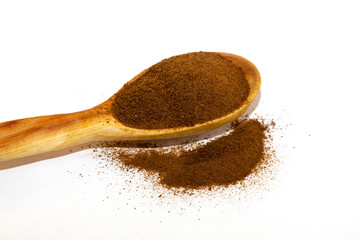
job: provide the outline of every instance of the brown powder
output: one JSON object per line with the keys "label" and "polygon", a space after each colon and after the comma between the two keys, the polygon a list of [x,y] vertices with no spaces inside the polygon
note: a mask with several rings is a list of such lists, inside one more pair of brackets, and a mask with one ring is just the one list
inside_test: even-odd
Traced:
{"label": "brown powder", "polygon": [[243,71],[230,61],[215,53],[203,52],[195,52],[172,57],[164,60],[152,66],[141,76],[135,81],[125,84],[123,88],[117,93],[113,107],[113,115],[122,123],[127,126],[142,129],[159,129],[192,126],[198,123],[203,123],[223,116],[230,113],[239,107],[246,100],[249,93],[249,85],[244,76]]}
{"label": "brown powder", "polygon": [[[101,154],[108,160],[114,163],[119,163],[120,166],[126,169],[135,169],[147,171],[150,175],[154,174],[159,176],[161,184],[169,188],[176,188],[195,189],[216,186],[226,186],[230,184],[234,184],[243,180],[249,175],[257,171],[261,165],[265,163],[272,157],[270,149],[268,145],[271,138],[269,134],[274,123],[270,124],[265,124],[261,120],[253,119],[249,119],[241,122],[235,122],[232,126],[232,133],[213,140],[209,142],[205,145],[201,145],[194,149],[188,151],[180,146],[169,150],[164,148],[156,148],[156,145],[147,145],[130,142],[122,142],[115,144],[108,148],[103,150]],[[139,147],[143,149],[135,153],[129,150],[129,147]],[[128,147],[125,149],[114,147]]]}

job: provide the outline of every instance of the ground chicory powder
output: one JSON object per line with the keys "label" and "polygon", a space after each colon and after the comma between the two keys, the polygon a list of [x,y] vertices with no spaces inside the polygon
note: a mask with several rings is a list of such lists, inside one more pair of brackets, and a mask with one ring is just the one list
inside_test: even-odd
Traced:
{"label": "ground chicory powder", "polygon": [[248,82],[247,82],[241,69],[234,64],[217,53],[203,52],[196,52],[176,56],[166,59],[152,66],[141,76],[135,81],[125,84],[121,90],[117,93],[113,107],[113,115],[123,124],[130,127],[142,129],[160,129],[193,126],[198,123],[203,123],[223,116],[230,113],[239,107],[246,100],[250,90]]}

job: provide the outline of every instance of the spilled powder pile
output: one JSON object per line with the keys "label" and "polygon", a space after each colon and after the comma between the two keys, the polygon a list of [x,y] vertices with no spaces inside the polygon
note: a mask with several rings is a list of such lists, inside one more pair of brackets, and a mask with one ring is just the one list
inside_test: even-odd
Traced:
{"label": "spilled powder pile", "polygon": [[239,107],[248,97],[250,90],[249,85],[241,69],[229,60],[216,53],[204,52],[195,52],[176,56],[166,59],[152,66],[142,75],[134,81],[125,84],[121,90],[116,94],[112,112],[115,118],[125,125],[130,127],[142,129],[158,129],[193,126],[198,123],[203,123],[223,116],[230,113]]}
{"label": "spilled powder pile", "polygon": [[[243,181],[249,175],[258,171],[269,163],[274,156],[271,147],[271,131],[275,125],[274,123],[266,124],[261,120],[255,119],[248,119],[241,121],[237,121],[232,124],[230,133],[226,135],[212,140],[205,144],[199,144],[189,150],[180,145],[173,148],[160,147],[155,144],[146,144],[135,142],[121,142],[113,143],[106,148],[97,149],[95,154],[112,163],[116,164],[124,170],[134,169],[146,171],[151,176],[158,176],[159,183],[168,188],[180,188],[191,189],[210,188],[214,186],[226,186]],[[141,149],[134,152],[134,148]]]}

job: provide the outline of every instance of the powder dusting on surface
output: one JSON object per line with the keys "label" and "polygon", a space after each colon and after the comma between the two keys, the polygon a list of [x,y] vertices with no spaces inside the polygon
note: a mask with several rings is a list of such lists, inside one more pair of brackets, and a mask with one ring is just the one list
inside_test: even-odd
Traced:
{"label": "powder dusting on surface", "polygon": [[202,189],[212,189],[215,187],[227,187],[231,185],[235,185],[247,179],[249,175],[255,175],[271,165],[275,158],[275,153],[271,146],[271,132],[274,127],[274,122],[266,123],[262,120],[256,119],[247,119],[240,121],[235,121],[231,126],[229,131],[221,136],[209,140],[205,143],[193,142],[172,146],[162,146],[156,143],[132,142],[116,142],[108,143],[108,147],[100,148],[96,149],[96,155],[110,164],[118,167],[120,171],[130,171],[141,172],[148,176],[147,179],[155,184],[159,184],[165,188],[170,189],[181,189],[187,191]]}

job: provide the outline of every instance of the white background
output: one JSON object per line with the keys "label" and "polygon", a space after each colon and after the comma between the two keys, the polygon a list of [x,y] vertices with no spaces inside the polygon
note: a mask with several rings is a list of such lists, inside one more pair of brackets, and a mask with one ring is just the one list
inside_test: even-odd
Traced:
{"label": "white background", "polygon": [[234,53],[248,58],[258,67],[263,79],[259,104],[253,112],[273,118],[281,125],[287,125],[278,147],[283,165],[273,185],[250,200],[241,200],[244,193],[236,191],[227,197],[205,196],[184,199],[167,196],[162,200],[149,198],[153,190],[151,184],[141,183],[142,190],[134,190],[139,183],[128,183],[126,175],[105,168],[100,175],[98,161],[91,156],[91,149],[8,168],[9,164],[0,163],[0,240],[21,239],[360,239],[360,196],[359,192],[360,174],[358,110],[359,96],[358,90],[360,57],[359,8],[357,1],[181,1],[132,1],[128,3],[117,1],[73,1],[0,1],[0,122],[27,117],[77,111],[89,108],[103,102],[140,71],[167,57],[194,51],[214,51]]}

